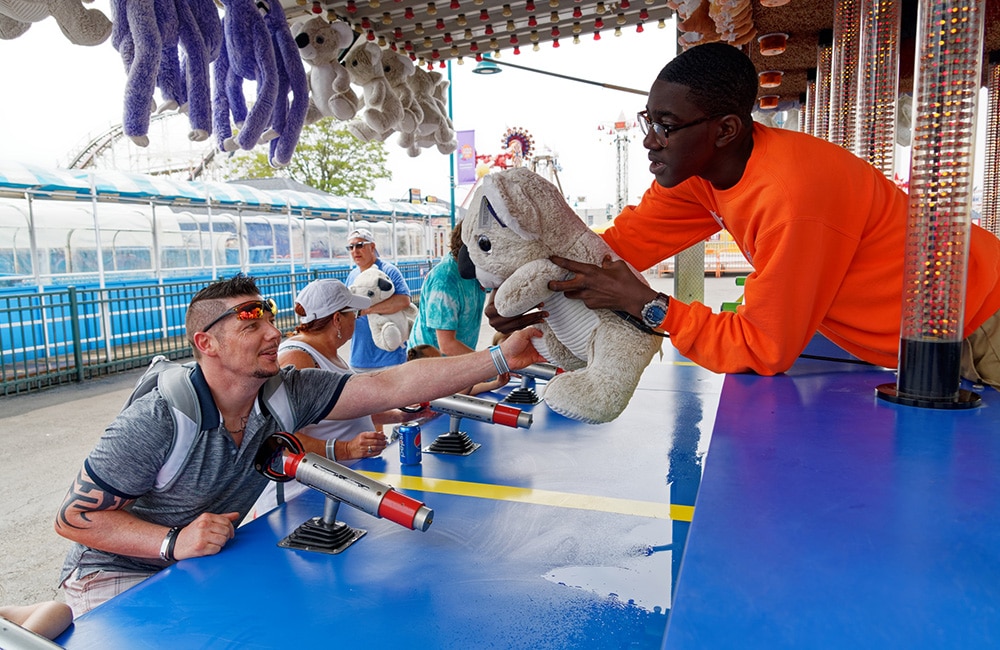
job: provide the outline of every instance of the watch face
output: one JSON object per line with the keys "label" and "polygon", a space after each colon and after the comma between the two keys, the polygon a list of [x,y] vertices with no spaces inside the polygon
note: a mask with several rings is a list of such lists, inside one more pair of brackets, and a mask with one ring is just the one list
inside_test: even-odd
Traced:
{"label": "watch face", "polygon": [[667,312],[659,302],[652,302],[644,307],[642,315],[643,316],[643,320],[649,327],[656,327],[660,325],[664,319]]}

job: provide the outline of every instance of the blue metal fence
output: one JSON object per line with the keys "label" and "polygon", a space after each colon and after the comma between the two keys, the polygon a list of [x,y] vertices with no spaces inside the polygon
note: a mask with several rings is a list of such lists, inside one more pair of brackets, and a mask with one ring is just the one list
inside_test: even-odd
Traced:
{"label": "blue metal fence", "polygon": [[[211,278],[190,278],[182,280],[149,283],[127,282],[101,288],[96,286],[41,287],[33,291],[11,289],[0,291],[0,395],[15,394],[145,366],[156,354],[178,359],[191,355],[185,336],[184,319],[187,305],[195,293],[210,282]],[[319,278],[346,279],[350,268],[340,267],[300,273],[254,275],[263,296],[273,298],[279,307],[277,326],[284,331],[292,329],[297,321],[292,308],[294,296],[306,283]],[[432,264],[428,260],[396,263],[416,298]]]}

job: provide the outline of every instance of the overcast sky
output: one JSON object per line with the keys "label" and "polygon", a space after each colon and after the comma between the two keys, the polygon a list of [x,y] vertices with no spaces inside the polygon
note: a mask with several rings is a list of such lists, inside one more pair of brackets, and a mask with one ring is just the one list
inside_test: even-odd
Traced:
{"label": "overcast sky", "polygon": [[[468,60],[462,65],[453,64],[453,121],[457,130],[474,130],[479,153],[501,154],[501,138],[508,127],[521,127],[531,133],[539,150],[549,149],[563,167],[559,177],[565,194],[594,208],[615,202],[616,149],[611,138],[597,127],[613,122],[621,113],[634,122],[634,114],[645,107],[645,97],[594,85],[511,68],[495,75],[472,75],[476,62]],[[25,35],[10,41],[0,40],[0,84],[4,99],[0,107],[0,158],[48,166],[63,166],[92,138],[120,120],[125,75],[120,57],[108,41],[96,47],[73,46],[61,33],[52,18],[33,25]],[[576,45],[566,38],[557,50],[547,43],[536,53],[526,46],[517,57],[510,50],[502,52],[502,60],[596,82],[647,91],[659,69],[674,55],[672,24],[660,30],[653,23],[641,35],[629,26],[619,38],[608,32],[597,42],[588,34]],[[408,157],[391,136],[387,142],[393,179],[378,185],[374,199],[404,198],[411,187],[447,199],[450,192],[449,157],[428,149],[416,158]],[[637,129],[628,148],[629,201],[634,203],[652,180]],[[459,203],[467,196],[470,186],[459,186],[454,194]],[[92,5],[108,14],[108,0],[98,0]],[[162,146],[151,129],[152,147]]]}

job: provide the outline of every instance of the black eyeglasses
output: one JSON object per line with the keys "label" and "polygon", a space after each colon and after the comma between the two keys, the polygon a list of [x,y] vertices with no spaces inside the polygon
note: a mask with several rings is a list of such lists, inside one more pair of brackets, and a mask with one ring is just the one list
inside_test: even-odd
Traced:
{"label": "black eyeglasses", "polygon": [[360,249],[367,245],[371,244],[373,242],[357,242],[359,243],[349,244],[345,246],[346,250],[350,252],[356,249]]}
{"label": "black eyeglasses", "polygon": [[235,314],[240,321],[254,320],[259,320],[265,317],[265,314],[270,313],[272,316],[277,314],[277,307],[275,302],[271,299],[265,300],[255,300],[242,303],[228,309],[202,329],[201,332],[206,332],[212,327],[219,322],[230,315]]}
{"label": "black eyeglasses", "polygon": [[644,136],[648,135],[651,130],[657,143],[662,147],[667,147],[669,134],[686,128],[698,125],[720,116],[716,115],[707,116],[679,125],[670,125],[654,122],[648,118],[648,111],[643,111],[637,112],[637,116],[640,128]]}

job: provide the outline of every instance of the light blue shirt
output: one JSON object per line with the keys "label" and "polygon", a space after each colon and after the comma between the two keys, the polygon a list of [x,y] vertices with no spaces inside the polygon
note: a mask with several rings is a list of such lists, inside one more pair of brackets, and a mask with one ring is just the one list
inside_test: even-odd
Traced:
{"label": "light blue shirt", "polygon": [[477,280],[468,280],[461,277],[456,260],[449,252],[428,274],[422,287],[418,313],[408,341],[410,347],[420,344],[429,344],[439,348],[436,330],[454,330],[458,340],[473,350],[477,347],[486,295]]}

